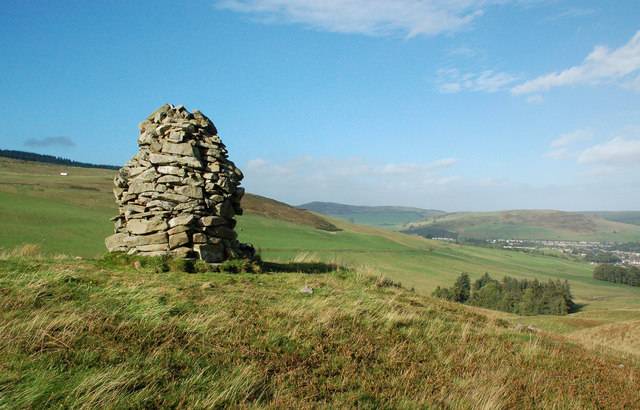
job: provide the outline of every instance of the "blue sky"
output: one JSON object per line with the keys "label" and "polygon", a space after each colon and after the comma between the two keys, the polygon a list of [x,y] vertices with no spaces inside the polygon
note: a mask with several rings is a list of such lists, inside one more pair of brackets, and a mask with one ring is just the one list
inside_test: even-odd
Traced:
{"label": "blue sky", "polygon": [[165,101],[201,110],[213,119],[234,160],[244,171],[247,190],[295,204],[313,200],[366,204],[392,204],[456,210],[486,210],[524,208],[640,210],[640,56],[640,1],[498,0],[338,0],[76,1],[4,1],[0,11],[0,114],[3,120],[0,148],[26,150],[100,163],[122,164],[136,152],[137,124]]}

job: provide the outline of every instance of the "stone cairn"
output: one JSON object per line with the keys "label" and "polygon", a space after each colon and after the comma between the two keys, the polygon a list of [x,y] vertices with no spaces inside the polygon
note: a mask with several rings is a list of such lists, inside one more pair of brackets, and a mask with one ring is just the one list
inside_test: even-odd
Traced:
{"label": "stone cairn", "polygon": [[253,258],[255,252],[252,246],[239,243],[234,229],[236,222],[233,216],[242,214],[240,202],[245,190],[239,186],[244,174],[228,159],[226,148],[217,134],[214,124],[199,111],[189,112],[182,106],[167,105],[158,109],[139,125],[140,133],[138,140],[139,152],[119,171],[114,179],[114,194],[119,207],[119,215],[112,219],[115,225],[115,233],[104,241],[109,252],[125,252],[132,255],[153,256],[167,255],[186,258],[199,258],[211,264],[234,258]]}

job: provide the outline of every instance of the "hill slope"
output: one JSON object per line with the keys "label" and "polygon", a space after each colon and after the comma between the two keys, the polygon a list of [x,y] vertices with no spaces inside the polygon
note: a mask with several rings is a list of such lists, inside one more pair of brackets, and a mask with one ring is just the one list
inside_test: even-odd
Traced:
{"label": "hill slope", "polygon": [[338,231],[339,229],[335,225],[318,215],[289,205],[272,199],[252,194],[247,194],[243,197],[242,206],[245,211],[251,214],[264,216],[265,217],[309,226],[326,231]]}
{"label": "hill slope", "polygon": [[[265,260],[283,263],[291,261],[324,261],[352,267],[360,272],[372,275],[385,275],[422,294],[428,294],[437,286],[450,286],[460,272],[468,272],[474,280],[487,272],[498,278],[507,275],[519,278],[568,279],[577,303],[584,305],[580,313],[563,317],[530,317],[500,316],[510,321],[529,324],[557,333],[570,336],[572,332],[622,321],[640,320],[640,289],[592,279],[592,266],[586,263],[567,259],[444,243],[378,228],[351,224],[340,219],[322,218],[342,230],[328,231],[315,228],[313,223],[303,223],[302,214],[313,215],[284,205],[278,202],[249,196],[262,205],[245,204],[246,214],[238,218],[239,240],[255,244]],[[103,240],[113,229],[109,218],[116,213],[111,191],[112,171],[81,169],[73,169],[68,177],[61,178],[50,165],[15,161],[0,163],[0,214],[3,218],[0,233],[0,248],[10,249],[25,243],[37,243],[48,255],[63,254],[74,256],[95,257],[105,252]],[[288,215],[286,219],[274,219],[272,206],[281,215]]]}
{"label": "hill slope", "polygon": [[[248,275],[166,273],[97,261],[43,260],[32,255],[30,259],[8,257],[0,261],[0,329],[0,408],[212,408],[235,407],[268,408],[562,408],[637,408],[640,404],[640,391],[636,388],[640,370],[636,361],[603,355],[541,335],[523,333],[458,306],[415,294],[389,283],[344,272],[312,275],[296,274]],[[304,285],[313,288],[312,295],[299,292]]]}
{"label": "hill slope", "polygon": [[640,225],[640,211],[593,211],[591,212],[581,212],[584,214],[591,215],[595,215],[607,220],[629,224]]}
{"label": "hill slope", "polygon": [[[69,253],[84,256],[93,256],[103,253],[105,249],[101,239],[111,234],[113,228],[109,219],[118,212],[112,193],[112,181],[115,171],[110,170],[69,167],[63,168],[68,172],[68,176],[59,176],[60,165],[18,160],[0,157],[0,213],[3,219],[3,228],[0,232],[0,247],[12,247],[19,243],[35,243],[52,252]],[[309,212],[266,198],[247,194],[242,203],[247,213],[299,224],[325,230],[334,231],[338,229],[324,218]]]}
{"label": "hill slope", "polygon": [[515,210],[513,211],[469,213],[451,213],[432,217],[424,221],[411,224],[405,229],[406,232],[427,235],[432,232],[439,237],[444,232],[454,233],[462,237],[480,239],[519,239],[542,240],[578,240],[627,242],[640,240],[640,226],[608,220],[593,214],[578,213],[547,210]]}
{"label": "hill slope", "polygon": [[318,213],[346,220],[354,223],[395,229],[412,222],[421,220],[428,217],[435,215],[443,214],[443,211],[407,207],[391,206],[358,206],[327,202],[311,202],[297,207]]}

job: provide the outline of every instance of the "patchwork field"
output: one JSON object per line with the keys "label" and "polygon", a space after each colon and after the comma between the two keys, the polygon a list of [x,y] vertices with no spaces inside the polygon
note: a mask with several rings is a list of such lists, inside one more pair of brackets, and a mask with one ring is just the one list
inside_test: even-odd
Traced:
{"label": "patchwork field", "polygon": [[[582,305],[581,311],[567,317],[521,317],[491,312],[492,315],[571,337],[574,332],[578,341],[584,342],[587,328],[595,334],[600,326],[628,322],[635,326],[640,318],[640,289],[591,279],[593,266],[574,260],[438,242],[377,228],[351,224],[341,220],[322,217],[290,207],[275,201],[249,195],[244,203],[246,214],[239,218],[238,229],[240,240],[253,243],[266,260],[285,262],[293,260],[319,260],[351,267],[362,273],[386,276],[421,294],[429,294],[437,286],[450,286],[460,272],[468,272],[473,279],[487,272],[498,278],[505,275],[521,278],[556,279],[568,280],[577,302]],[[0,213],[3,223],[0,232],[0,248],[9,249],[25,243],[38,244],[48,255],[61,254],[93,258],[104,253],[103,239],[112,229],[109,218],[116,214],[111,192],[112,171],[83,169],[69,169],[69,176],[61,177],[57,166],[0,159]],[[636,351],[636,347],[622,349]]]}

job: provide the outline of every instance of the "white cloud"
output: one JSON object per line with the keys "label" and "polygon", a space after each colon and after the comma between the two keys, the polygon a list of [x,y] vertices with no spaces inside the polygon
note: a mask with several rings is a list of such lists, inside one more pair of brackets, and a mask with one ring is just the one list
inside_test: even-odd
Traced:
{"label": "white cloud", "polygon": [[551,147],[554,148],[566,147],[577,142],[585,141],[591,139],[593,136],[593,132],[586,129],[582,129],[560,135],[559,137],[553,140],[550,144]]}
{"label": "white cloud", "polygon": [[505,3],[505,0],[218,0],[216,3],[219,8],[257,16],[267,21],[284,22],[302,24],[321,30],[344,33],[355,33],[369,35],[390,35],[399,33],[408,37],[420,35],[435,35],[458,30],[471,23],[474,19],[483,14],[484,9],[491,4]]}
{"label": "white cloud", "polygon": [[585,84],[590,85],[617,82],[624,84],[630,75],[637,73],[640,69],[640,31],[638,31],[628,43],[616,49],[610,50],[604,46],[597,46],[586,58],[582,64],[574,66],[562,71],[550,73],[525,82],[512,88],[512,93],[517,95],[543,92],[556,87]]}
{"label": "white cloud", "polygon": [[464,91],[485,92],[491,93],[503,90],[509,85],[518,79],[507,73],[488,70],[477,73],[462,73],[457,69],[442,69],[437,71],[437,81],[439,91],[443,93],[456,93]]}
{"label": "white cloud", "polygon": [[578,155],[570,149],[577,144],[592,139],[593,135],[593,131],[586,129],[583,129],[563,134],[550,142],[550,151],[546,152],[544,156],[548,158],[557,159],[567,159]]}
{"label": "white cloud", "polygon": [[558,13],[547,18],[548,21],[552,21],[561,20],[569,18],[579,18],[591,16],[597,14],[597,10],[590,8],[573,7]]}
{"label": "white cloud", "polygon": [[345,202],[359,202],[366,201],[379,204],[393,202],[400,204],[408,202],[402,199],[395,202],[393,198],[406,198],[414,196],[421,192],[431,192],[444,189],[460,179],[454,175],[446,175],[446,171],[458,164],[454,158],[446,158],[426,163],[377,163],[359,158],[320,158],[305,156],[278,163],[261,159],[248,160],[245,170],[247,188],[252,192],[260,193],[293,203],[300,203],[316,200],[331,200]]}
{"label": "white cloud", "polygon": [[595,164],[607,167],[622,167],[630,165],[640,165],[640,139],[627,139],[620,137],[616,137],[604,143],[593,146],[583,151],[578,158],[578,162],[584,164]]}

